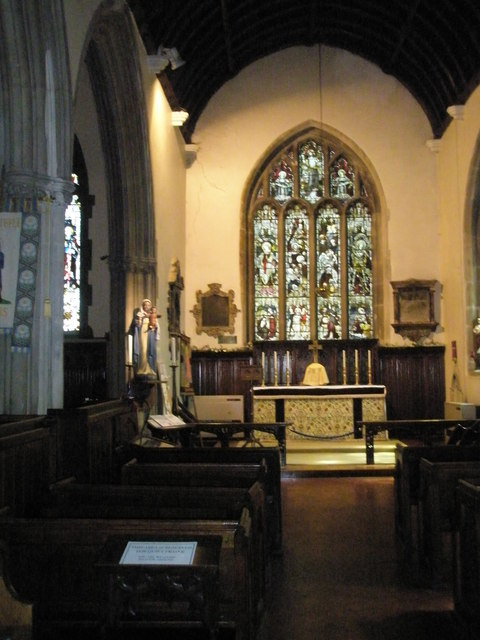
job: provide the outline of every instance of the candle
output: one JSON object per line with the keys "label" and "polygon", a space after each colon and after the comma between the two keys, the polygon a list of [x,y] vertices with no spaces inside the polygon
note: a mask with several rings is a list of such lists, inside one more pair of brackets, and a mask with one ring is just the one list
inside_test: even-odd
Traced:
{"label": "candle", "polygon": [[128,334],[127,339],[127,365],[131,365],[133,361],[133,336],[130,334]]}
{"label": "candle", "polygon": [[171,343],[171,358],[172,364],[176,364],[177,357],[176,354],[176,339],[175,337],[171,337],[170,341]]}
{"label": "candle", "polygon": [[286,369],[288,372],[290,365],[290,353],[287,349],[286,354]]}

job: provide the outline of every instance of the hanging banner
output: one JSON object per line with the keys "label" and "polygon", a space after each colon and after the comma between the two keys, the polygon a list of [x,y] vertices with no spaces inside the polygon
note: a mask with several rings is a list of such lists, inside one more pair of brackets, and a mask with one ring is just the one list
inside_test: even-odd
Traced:
{"label": "hanging banner", "polygon": [[12,340],[11,347],[12,351],[27,353],[30,349],[32,337],[33,317],[37,278],[37,271],[39,255],[40,231],[40,219],[36,198],[23,198],[19,254],[18,275]]}
{"label": "hanging banner", "polygon": [[19,261],[20,240],[22,220],[22,212],[0,212],[0,329],[4,332],[9,332],[13,329],[15,310]]}

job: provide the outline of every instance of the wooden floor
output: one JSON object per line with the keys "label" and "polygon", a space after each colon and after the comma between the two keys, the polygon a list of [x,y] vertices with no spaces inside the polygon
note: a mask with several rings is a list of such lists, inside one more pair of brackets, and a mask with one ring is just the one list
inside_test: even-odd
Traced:
{"label": "wooden floor", "polygon": [[258,640],[359,640],[464,640],[465,636],[454,621],[452,599],[449,591],[438,592],[411,587],[403,581],[396,555],[393,527],[393,477],[306,477],[283,479],[284,554],[274,562],[271,591],[272,596],[258,636]]}

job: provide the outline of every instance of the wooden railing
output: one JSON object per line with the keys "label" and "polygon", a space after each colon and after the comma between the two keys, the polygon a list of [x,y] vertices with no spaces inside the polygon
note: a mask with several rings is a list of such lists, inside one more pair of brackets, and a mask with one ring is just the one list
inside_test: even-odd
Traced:
{"label": "wooden railing", "polygon": [[427,446],[431,446],[436,442],[440,442],[444,445],[447,429],[460,425],[467,427],[471,427],[476,424],[477,420],[456,420],[434,419],[426,419],[422,420],[397,420],[375,421],[358,421],[356,424],[357,429],[363,433],[365,439],[366,455],[366,464],[374,464],[374,437],[380,433],[384,432],[390,435],[391,432],[395,432],[395,437],[400,438],[404,436],[417,439]]}

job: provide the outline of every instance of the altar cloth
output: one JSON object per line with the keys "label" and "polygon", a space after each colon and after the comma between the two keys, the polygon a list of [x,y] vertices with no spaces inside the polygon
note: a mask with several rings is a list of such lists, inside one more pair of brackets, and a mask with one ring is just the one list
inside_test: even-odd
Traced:
{"label": "altar cloth", "polygon": [[355,423],[362,420],[386,420],[385,400],[386,396],[386,388],[382,385],[328,385],[316,386],[294,385],[279,385],[253,387],[253,422],[271,422],[276,420],[290,423],[291,427],[287,429],[287,439],[308,438],[329,439],[362,437],[356,432]]}

